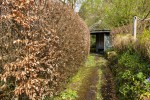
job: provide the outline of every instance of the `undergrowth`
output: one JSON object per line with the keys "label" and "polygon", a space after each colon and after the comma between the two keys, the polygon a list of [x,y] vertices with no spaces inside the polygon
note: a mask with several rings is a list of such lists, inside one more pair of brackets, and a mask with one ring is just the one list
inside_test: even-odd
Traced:
{"label": "undergrowth", "polygon": [[[113,53],[109,52],[106,54],[108,54],[108,58],[110,61],[110,65],[114,75],[115,75],[116,84],[118,97],[119,97],[119,100],[142,100],[146,98],[150,98],[150,58],[150,51],[149,47],[150,45],[148,41],[150,40],[150,30],[146,30],[143,34],[138,37],[138,41],[136,42],[131,42],[123,41],[121,36],[118,36],[121,38],[118,40],[122,41],[119,43],[121,44],[117,43],[116,48],[114,45],[114,49]],[[117,41],[117,37],[116,40],[114,41]]]}

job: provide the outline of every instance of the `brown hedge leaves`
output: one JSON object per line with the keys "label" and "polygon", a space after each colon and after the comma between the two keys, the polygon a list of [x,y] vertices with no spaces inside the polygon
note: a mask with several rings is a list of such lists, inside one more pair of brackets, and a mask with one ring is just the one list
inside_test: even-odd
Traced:
{"label": "brown hedge leaves", "polygon": [[[61,90],[63,85],[67,80],[69,76],[76,72],[79,66],[83,63],[87,56],[89,51],[89,32],[87,27],[77,14],[74,13],[72,9],[56,0],[3,0],[0,6],[1,10],[1,16],[0,24],[1,22],[0,33],[0,66],[1,82],[1,86],[7,85],[7,90],[2,94],[6,94],[7,97],[14,99],[14,98],[25,99],[39,100],[43,98],[48,95],[49,96],[57,95]],[[6,99],[5,97],[2,98]]]}

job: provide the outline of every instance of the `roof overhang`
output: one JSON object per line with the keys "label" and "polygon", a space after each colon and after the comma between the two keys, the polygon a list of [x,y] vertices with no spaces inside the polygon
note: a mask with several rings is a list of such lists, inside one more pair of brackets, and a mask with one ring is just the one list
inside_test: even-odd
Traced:
{"label": "roof overhang", "polygon": [[110,30],[93,30],[89,32],[91,33],[89,34],[99,34],[106,33],[110,33]]}

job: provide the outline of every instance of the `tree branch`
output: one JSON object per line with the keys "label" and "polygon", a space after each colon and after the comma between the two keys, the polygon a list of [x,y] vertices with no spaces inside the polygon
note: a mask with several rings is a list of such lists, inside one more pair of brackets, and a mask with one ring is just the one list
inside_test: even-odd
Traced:
{"label": "tree branch", "polygon": [[145,20],[150,14],[150,9],[149,11],[146,15],[143,20]]}

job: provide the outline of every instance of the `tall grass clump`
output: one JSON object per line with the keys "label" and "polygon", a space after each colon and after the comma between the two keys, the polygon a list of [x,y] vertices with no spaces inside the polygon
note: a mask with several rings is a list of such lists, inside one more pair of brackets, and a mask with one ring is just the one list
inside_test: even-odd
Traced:
{"label": "tall grass clump", "polygon": [[133,37],[131,34],[118,34],[114,36],[113,37],[112,44],[113,48],[120,52],[122,52],[122,51],[127,49],[128,48],[133,45],[134,42]]}
{"label": "tall grass clump", "polygon": [[90,41],[89,31],[86,25],[82,20],[69,6],[65,5],[57,0],[3,0],[0,4],[1,11],[0,20],[1,27],[0,28],[0,80],[0,99],[5,100],[15,99],[24,100],[30,100],[28,99],[36,100],[40,100],[46,97],[51,97],[58,94],[67,80],[72,74],[76,72],[78,68],[85,60],[89,52],[89,39]]}

